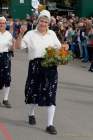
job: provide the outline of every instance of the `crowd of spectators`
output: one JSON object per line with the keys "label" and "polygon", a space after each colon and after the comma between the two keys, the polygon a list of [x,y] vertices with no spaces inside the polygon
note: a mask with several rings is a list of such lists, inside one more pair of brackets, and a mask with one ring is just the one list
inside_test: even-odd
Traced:
{"label": "crowd of spectators", "polygon": [[[58,14],[55,18],[55,16],[52,16],[50,25],[50,29],[54,30],[56,33],[61,43],[63,43],[65,42],[69,44],[69,49],[72,50],[73,54],[74,54],[74,58],[76,58],[80,59],[82,63],[85,63],[90,62],[90,66],[89,71],[93,72],[93,19],[92,17],[86,18],[84,17],[80,18],[76,16],[74,14],[70,16],[58,16]],[[11,30],[10,31],[15,39],[16,39],[18,35],[20,32],[20,28],[21,26],[25,26],[27,27],[27,31],[26,32],[30,30],[35,28],[37,23],[37,17],[35,16],[33,16],[29,19],[24,20],[20,20],[18,19],[14,20],[11,18],[7,18],[7,27],[6,25],[7,30]]]}

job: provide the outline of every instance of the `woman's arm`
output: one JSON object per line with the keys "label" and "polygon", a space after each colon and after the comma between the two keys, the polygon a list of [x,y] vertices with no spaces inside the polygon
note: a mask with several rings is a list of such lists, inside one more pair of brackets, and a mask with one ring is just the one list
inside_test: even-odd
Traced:
{"label": "woman's arm", "polygon": [[16,49],[20,49],[21,47],[22,37],[23,39],[24,34],[27,30],[27,27],[25,26],[21,26],[19,35],[18,36],[15,41],[15,47]]}
{"label": "woman's arm", "polygon": [[14,45],[15,49],[20,49],[21,47],[21,42],[23,37],[20,33],[18,37],[17,38],[16,40],[15,38],[15,44]]}

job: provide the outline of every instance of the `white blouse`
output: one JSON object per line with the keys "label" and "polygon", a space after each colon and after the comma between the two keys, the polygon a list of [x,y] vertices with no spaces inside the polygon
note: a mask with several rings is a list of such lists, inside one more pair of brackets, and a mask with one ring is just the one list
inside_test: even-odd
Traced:
{"label": "white blouse", "polygon": [[0,32],[0,53],[7,52],[9,51],[9,47],[10,49],[13,44],[13,38],[10,32],[8,31],[6,31],[3,33]]}
{"label": "white blouse", "polygon": [[41,58],[43,57],[45,53],[45,49],[49,47],[50,46],[56,48],[60,48],[61,46],[61,44],[56,35],[54,31],[50,30],[48,30],[48,32],[44,35],[42,35],[36,28],[35,30],[29,31],[25,34],[22,40],[21,45],[21,49],[26,48],[28,48],[28,58],[29,60],[33,60],[35,58]]}

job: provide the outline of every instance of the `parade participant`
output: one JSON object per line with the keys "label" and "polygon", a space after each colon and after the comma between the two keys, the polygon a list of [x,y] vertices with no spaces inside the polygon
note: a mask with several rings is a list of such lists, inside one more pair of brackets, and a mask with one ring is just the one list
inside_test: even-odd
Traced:
{"label": "parade participant", "polygon": [[2,16],[1,18],[0,16],[0,90],[2,90],[4,95],[3,101],[2,103],[5,107],[10,108],[11,108],[11,104],[9,103],[8,98],[10,91],[11,74],[11,52],[13,45],[13,38],[10,32],[6,30],[6,18]]}
{"label": "parade participant", "polygon": [[58,77],[57,66],[54,66],[46,68],[42,67],[41,63],[44,55],[45,53],[45,49],[49,47],[50,46],[56,48],[60,48],[61,46],[61,44],[56,35],[54,31],[48,29],[51,18],[50,12],[46,10],[42,10],[40,14],[37,21],[37,25],[35,30],[28,31],[23,37],[24,38],[21,38],[22,32],[21,32],[19,37],[16,41],[16,48],[22,48],[20,49],[27,48],[28,48],[28,53],[29,63],[28,74],[25,87],[25,103],[30,105],[30,110],[28,110],[29,114],[29,124],[34,125],[36,124],[35,113],[35,108],[38,103],[38,106],[45,106],[47,107],[48,115],[48,121],[46,129],[46,133],[47,132],[51,134],[57,134],[57,131],[55,127],[54,126],[53,121],[55,112],[56,104],[56,93],[57,89]]}

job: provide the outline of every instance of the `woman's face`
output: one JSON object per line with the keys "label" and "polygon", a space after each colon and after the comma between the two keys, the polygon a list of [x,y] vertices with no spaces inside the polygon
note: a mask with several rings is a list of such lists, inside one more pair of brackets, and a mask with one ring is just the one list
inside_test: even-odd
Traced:
{"label": "woman's face", "polygon": [[0,30],[5,30],[6,28],[6,22],[4,20],[0,20]]}
{"label": "woman's face", "polygon": [[42,17],[39,19],[38,26],[38,30],[43,33],[44,32],[46,32],[48,28],[49,22],[48,18],[46,17]]}

